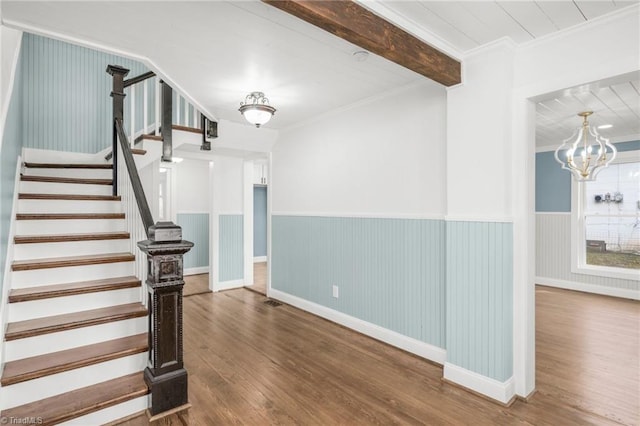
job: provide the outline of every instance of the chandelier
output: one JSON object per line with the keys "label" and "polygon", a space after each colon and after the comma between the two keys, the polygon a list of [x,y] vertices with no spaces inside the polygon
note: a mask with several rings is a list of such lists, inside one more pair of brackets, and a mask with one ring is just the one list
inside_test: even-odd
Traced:
{"label": "chandelier", "polygon": [[276,111],[274,107],[270,106],[268,100],[262,92],[253,92],[246,96],[245,101],[240,103],[239,111],[249,123],[253,124],[258,128],[262,125],[266,124],[269,121]]}
{"label": "chandelier", "polygon": [[595,128],[589,125],[588,117],[594,113],[591,111],[585,111],[577,114],[584,119],[582,125],[576,129],[571,137],[565,140],[555,151],[555,159],[561,164],[563,169],[569,170],[577,181],[590,181],[595,180],[597,173],[608,166],[615,158],[617,151],[614,145],[611,144],[608,139],[601,137]]}

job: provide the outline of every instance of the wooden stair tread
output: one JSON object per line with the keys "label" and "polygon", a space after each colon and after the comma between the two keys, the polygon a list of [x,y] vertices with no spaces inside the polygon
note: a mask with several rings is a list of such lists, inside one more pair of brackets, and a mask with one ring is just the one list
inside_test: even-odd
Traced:
{"label": "wooden stair tread", "polygon": [[131,149],[132,154],[139,155],[145,155],[147,151],[143,149]]}
{"label": "wooden stair tread", "polygon": [[31,259],[16,261],[12,262],[12,271],[20,271],[38,269],[44,269],[74,266],[80,266],[111,263],[126,262],[135,260],[135,256],[130,253],[109,253],[105,254],[61,257],[51,258]]}
{"label": "wooden stair tread", "polygon": [[148,394],[148,389],[143,377],[143,373],[139,372],[55,396],[4,410],[0,414],[5,419],[30,417],[37,416],[42,419],[42,425],[52,425],[64,422]]}
{"label": "wooden stair tread", "polygon": [[130,239],[130,233],[122,231],[124,232],[107,232],[87,233],[65,234],[37,235],[14,236],[14,244],[46,243],[61,242],[92,241],[101,240]]}
{"label": "wooden stair tread", "polygon": [[58,315],[9,323],[6,330],[5,339],[7,341],[85,327],[117,321],[146,316],[148,312],[144,305],[137,303],[128,304]]}
{"label": "wooden stair tread", "polygon": [[148,350],[148,338],[147,333],[140,334],[70,349],[12,361],[6,362],[0,382],[2,386],[6,386],[30,380],[119,358],[144,352]]}
{"label": "wooden stair tread", "polygon": [[81,184],[104,185],[112,185],[112,179],[98,179],[82,178],[60,177],[43,176],[23,175],[21,177],[21,181],[30,182],[39,182],[60,183]]}
{"label": "wooden stair tread", "polygon": [[95,292],[116,290],[141,286],[141,282],[136,276],[123,277],[95,280],[60,284],[41,286],[10,290],[9,298],[8,299],[9,303],[15,303],[81,294],[91,293]]}
{"label": "wooden stair tread", "polygon": [[25,162],[24,165],[28,168],[44,168],[67,169],[111,169],[113,168],[112,164],[106,164],[74,163],[45,163],[29,162]]}
{"label": "wooden stair tread", "polygon": [[81,219],[125,219],[125,213],[19,213],[15,215],[17,220],[63,220],[70,219],[74,220]]}
{"label": "wooden stair tread", "polygon": [[98,179],[76,178],[72,178],[53,176],[38,176],[24,175],[20,176],[20,180],[24,182],[39,182],[62,183],[71,183],[89,185],[111,185],[114,181],[111,179]]}
{"label": "wooden stair tread", "polygon": [[75,256],[35,259],[15,261],[12,264],[12,271],[21,271],[39,269],[45,269],[62,267],[79,266],[124,262],[135,260],[135,256],[130,253],[107,253],[107,254]]}
{"label": "wooden stair tread", "polygon": [[198,128],[188,127],[190,126],[175,125],[176,124],[172,125],[172,127],[173,130],[178,130],[195,133],[200,134],[204,133],[203,132],[203,130]]}
{"label": "wooden stair tread", "polygon": [[73,194],[53,194],[31,193],[19,193],[18,195],[18,199],[40,200],[64,200],[87,201],[121,201],[121,196],[97,195]]}

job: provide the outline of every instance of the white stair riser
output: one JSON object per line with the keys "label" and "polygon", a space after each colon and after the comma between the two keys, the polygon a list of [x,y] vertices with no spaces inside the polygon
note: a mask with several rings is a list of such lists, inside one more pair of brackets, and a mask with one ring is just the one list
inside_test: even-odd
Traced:
{"label": "white stair riser", "polygon": [[65,219],[61,220],[16,220],[16,235],[44,235],[74,233],[107,232],[114,232],[125,231],[126,224],[124,219],[88,219],[76,220]]}
{"label": "white stair riser", "polygon": [[23,260],[41,258],[47,258],[65,256],[75,256],[121,252],[130,252],[130,239],[120,239],[118,240],[106,240],[84,241],[45,243],[16,244],[14,247],[14,260]]}
{"label": "white stair riser", "polygon": [[134,262],[119,262],[115,263],[66,267],[43,269],[20,271],[12,271],[12,288],[20,288],[80,281],[84,281],[133,275],[134,267]]}
{"label": "white stair riser", "polygon": [[64,177],[98,179],[110,179],[113,177],[113,173],[111,169],[82,169],[76,168],[72,169],[70,168],[66,169],[54,168],[33,168],[27,167],[25,170],[25,175],[32,176],[62,177]]}
{"label": "white stair riser", "polygon": [[118,201],[60,200],[42,200],[20,199],[18,202],[17,212],[20,213],[122,213],[122,203]]}
{"label": "white stair riser", "polygon": [[102,425],[126,418],[126,417],[137,414],[143,414],[150,406],[149,396],[145,395],[105,409],[94,412],[85,416],[79,417],[68,422],[60,423],[59,426],[77,426],[98,425]]}
{"label": "white stair riser", "polygon": [[125,304],[140,302],[141,300],[140,288],[123,289],[76,295],[24,302],[14,303],[9,303],[9,322],[20,321],[49,316],[64,314]]}
{"label": "white stair riser", "polygon": [[29,148],[23,148],[23,162],[42,163],[73,164],[102,164],[107,160],[104,160],[104,154],[94,154],[48,150]]}
{"label": "white stair riser", "polygon": [[5,361],[10,361],[78,347],[138,334],[148,332],[148,316],[126,320],[69,330],[9,341],[5,341]]}
{"label": "white stair riser", "polygon": [[24,181],[20,183],[20,193],[35,193],[58,194],[108,195],[112,195],[113,190],[111,185],[76,184],[62,183],[40,182]]}
{"label": "white stair riser", "polygon": [[148,356],[146,352],[109,361],[27,381],[0,388],[0,399],[2,403],[2,410],[53,396],[61,394],[122,376],[142,371],[146,365]]}

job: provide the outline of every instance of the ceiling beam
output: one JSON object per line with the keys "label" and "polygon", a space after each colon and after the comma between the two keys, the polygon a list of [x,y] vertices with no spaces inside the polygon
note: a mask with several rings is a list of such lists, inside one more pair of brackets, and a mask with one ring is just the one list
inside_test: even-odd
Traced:
{"label": "ceiling beam", "polygon": [[264,2],[286,12],[354,44],[446,86],[452,86],[461,82],[460,62],[433,47],[382,18],[352,0],[313,0],[309,1],[289,0],[261,0]]}

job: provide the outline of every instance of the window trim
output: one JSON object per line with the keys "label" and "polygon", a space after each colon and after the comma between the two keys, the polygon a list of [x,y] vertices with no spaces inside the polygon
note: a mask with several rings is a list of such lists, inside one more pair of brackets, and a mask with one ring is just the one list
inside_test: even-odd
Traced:
{"label": "window trim", "polygon": [[[586,263],[586,237],[584,207],[585,195],[585,182],[578,182],[572,178],[571,185],[571,272],[575,274],[583,274],[610,278],[630,280],[640,280],[640,270],[594,265],[590,265]],[[610,164],[618,164],[634,162],[640,162],[640,150],[631,151],[618,152],[616,159]]]}

